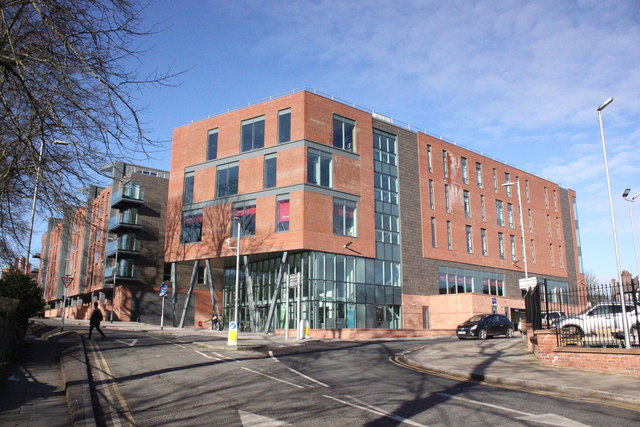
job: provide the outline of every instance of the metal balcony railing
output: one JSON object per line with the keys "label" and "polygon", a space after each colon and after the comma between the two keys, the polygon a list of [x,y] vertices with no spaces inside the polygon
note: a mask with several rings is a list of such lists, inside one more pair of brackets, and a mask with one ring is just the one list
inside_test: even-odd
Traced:
{"label": "metal balcony railing", "polygon": [[141,227],[141,223],[140,218],[137,212],[127,211],[118,214],[110,219],[108,225],[108,231],[114,231],[121,228],[135,228],[137,229]]}
{"label": "metal balcony railing", "polygon": [[117,265],[110,266],[105,268],[104,273],[104,278],[105,282],[112,283],[114,278],[114,271],[116,271],[116,279],[137,279],[137,266],[131,263],[122,262]]}
{"label": "metal balcony railing", "polygon": [[138,204],[143,203],[144,199],[144,192],[139,185],[126,185],[121,188],[116,190],[112,195],[111,204],[112,208],[116,208],[119,206],[129,203]]}
{"label": "metal balcony railing", "polygon": [[136,253],[140,251],[140,241],[134,238],[126,236],[113,240],[109,241],[106,246],[106,255],[109,256],[116,254],[118,252],[132,253]]}

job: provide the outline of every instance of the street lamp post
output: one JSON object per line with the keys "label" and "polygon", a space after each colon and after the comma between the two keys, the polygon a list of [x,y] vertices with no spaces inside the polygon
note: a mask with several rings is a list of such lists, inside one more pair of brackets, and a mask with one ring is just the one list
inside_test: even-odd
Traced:
{"label": "street lamp post", "polygon": [[[36,178],[32,202],[29,234],[26,258],[25,274],[28,268],[31,251],[31,244],[33,232],[37,197],[39,190],[40,175],[42,162],[43,160],[45,144],[43,139],[40,145],[36,167]],[[57,145],[69,145],[67,141],[54,140],[53,143]]]}
{"label": "street lamp post", "polygon": [[616,260],[617,276],[621,301],[622,316],[625,342],[625,347],[630,348],[630,342],[629,331],[627,322],[626,309],[624,301],[624,291],[621,278],[621,271],[618,246],[617,235],[615,223],[615,218],[609,171],[604,131],[602,119],[602,110],[608,106],[613,100],[612,96],[597,108],[601,135],[605,170],[607,181],[610,210],[613,233],[615,254]]}
{"label": "street lamp post", "polygon": [[519,181],[514,182],[508,182],[501,185],[507,187],[515,184],[516,185],[518,200],[519,211],[519,215],[521,234],[521,239],[522,251],[524,266],[525,279],[528,278],[527,256],[526,251],[525,239],[524,232],[523,218],[520,187]]}
{"label": "street lamp post", "polygon": [[637,247],[635,235],[635,231],[633,219],[631,203],[632,203],[640,196],[640,192],[633,197],[631,199],[627,198],[631,190],[626,188],[622,197],[628,202],[630,219],[631,223],[631,228],[633,240],[634,247],[634,251],[636,266],[636,275],[640,275],[640,269],[639,265]]}
{"label": "street lamp post", "polygon": [[228,248],[236,251],[236,265],[235,284],[234,307],[234,316],[235,330],[232,329],[230,324],[229,333],[228,345],[237,345],[238,312],[239,298],[239,283],[240,263],[241,241],[241,218],[236,216],[232,219],[237,225],[237,229],[236,246],[234,247],[230,246],[230,239],[227,239]]}

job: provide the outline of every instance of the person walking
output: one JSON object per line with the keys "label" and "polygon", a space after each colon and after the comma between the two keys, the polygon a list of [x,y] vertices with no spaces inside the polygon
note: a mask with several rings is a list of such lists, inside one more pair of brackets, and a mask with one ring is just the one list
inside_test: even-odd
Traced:
{"label": "person walking", "polygon": [[212,315],[211,324],[212,322],[212,329],[215,330],[219,331],[220,330],[220,326],[218,314],[215,311]]}
{"label": "person walking", "polygon": [[103,319],[102,313],[98,306],[98,302],[94,302],[94,308],[92,313],[90,317],[90,326],[88,338],[91,339],[92,332],[94,328],[102,335],[102,339],[105,339],[106,337],[100,327],[100,324]]}

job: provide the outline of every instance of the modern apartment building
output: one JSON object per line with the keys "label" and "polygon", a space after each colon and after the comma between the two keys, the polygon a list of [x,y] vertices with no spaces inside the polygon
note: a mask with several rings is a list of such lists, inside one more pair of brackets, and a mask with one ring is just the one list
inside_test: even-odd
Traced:
{"label": "modern apartment building", "polygon": [[[163,258],[168,178],[168,172],[124,163],[116,161],[102,171],[112,176],[112,185],[105,188],[92,186],[87,189],[87,202],[78,209],[69,209],[64,219],[50,219],[47,233],[43,234],[39,283],[43,288],[49,316],[60,316],[62,312],[64,286],[61,277],[66,276],[74,278],[66,291],[66,303],[65,316],[71,318],[88,318],[93,301],[100,302],[110,318],[112,313],[115,320],[135,321],[139,319],[151,323],[159,323],[161,301],[157,294],[165,273]],[[170,323],[172,313],[168,310],[167,317]]]}
{"label": "modern apartment building", "polygon": [[[524,307],[518,280],[526,276],[516,182],[520,186],[527,273],[555,287],[577,286],[582,276],[575,192],[545,179],[365,110],[304,90],[182,126],[174,130],[169,183],[165,262],[207,262],[223,299],[219,302],[225,323],[235,317],[236,237],[240,229],[238,316],[241,327],[263,330],[273,304],[272,328],[285,328],[286,300],[291,320],[299,310],[312,329],[450,329],[472,314],[494,311],[515,317]],[[290,289],[280,277],[281,271],[301,274],[300,284]],[[195,320],[207,317],[210,313],[196,309]]]}

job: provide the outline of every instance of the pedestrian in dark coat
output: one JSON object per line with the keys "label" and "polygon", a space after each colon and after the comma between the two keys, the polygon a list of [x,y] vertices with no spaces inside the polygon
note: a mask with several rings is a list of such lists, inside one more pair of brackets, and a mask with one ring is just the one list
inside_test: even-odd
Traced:
{"label": "pedestrian in dark coat", "polygon": [[94,302],[94,309],[90,317],[90,326],[88,338],[91,339],[92,332],[94,328],[101,334],[103,339],[107,337],[105,335],[100,327],[100,324],[103,319],[102,311],[98,307],[98,302]]}

